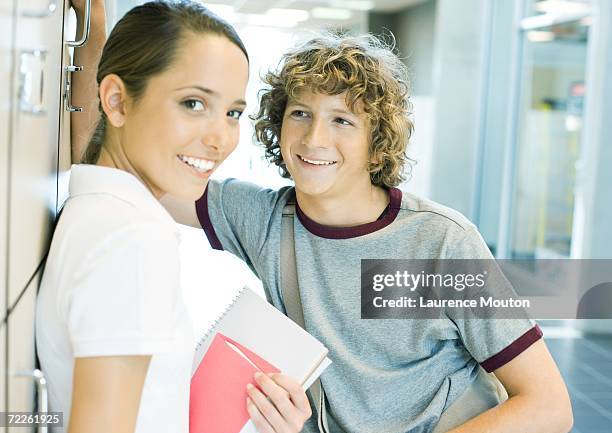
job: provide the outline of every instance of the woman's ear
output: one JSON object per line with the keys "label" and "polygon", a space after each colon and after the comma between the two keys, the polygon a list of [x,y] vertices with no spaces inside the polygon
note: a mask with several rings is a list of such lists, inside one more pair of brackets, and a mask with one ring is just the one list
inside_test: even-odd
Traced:
{"label": "woman's ear", "polygon": [[125,120],[127,92],[125,85],[121,78],[115,74],[109,74],[103,78],[99,86],[100,102],[110,124],[116,128],[123,126]]}

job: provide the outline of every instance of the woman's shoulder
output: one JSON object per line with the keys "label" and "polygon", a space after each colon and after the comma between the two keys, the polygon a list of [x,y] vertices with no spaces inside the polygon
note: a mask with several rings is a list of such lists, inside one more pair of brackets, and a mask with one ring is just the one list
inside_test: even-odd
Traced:
{"label": "woman's shoulder", "polygon": [[54,242],[72,245],[77,251],[90,252],[97,250],[118,249],[126,245],[131,245],[135,247],[140,243],[152,246],[156,245],[170,253],[169,247],[178,247],[178,229],[162,220],[153,217],[132,204],[111,195],[102,194],[70,198],[63,209],[54,234]]}

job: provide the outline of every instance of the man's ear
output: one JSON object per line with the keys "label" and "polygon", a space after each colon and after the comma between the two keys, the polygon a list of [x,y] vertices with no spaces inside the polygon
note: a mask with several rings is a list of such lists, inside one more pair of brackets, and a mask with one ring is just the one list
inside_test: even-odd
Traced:
{"label": "man's ear", "polygon": [[115,74],[109,74],[102,79],[99,88],[100,100],[104,111],[110,124],[116,128],[123,126],[125,121],[127,92],[125,85],[121,78]]}
{"label": "man's ear", "polygon": [[372,147],[370,147],[369,150],[369,160],[370,164],[375,165],[380,163],[381,162],[381,158],[380,155],[373,151]]}

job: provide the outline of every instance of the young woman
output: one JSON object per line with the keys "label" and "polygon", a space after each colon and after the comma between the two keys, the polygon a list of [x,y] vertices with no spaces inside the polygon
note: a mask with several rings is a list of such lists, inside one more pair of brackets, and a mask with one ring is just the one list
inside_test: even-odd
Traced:
{"label": "young woman", "polygon": [[[248,74],[248,57],[244,46],[232,27],[195,2],[151,2],[132,9],[114,28],[102,52],[97,74],[101,116],[82,165],[72,167],[70,194],[55,232],[38,299],[37,312],[37,346],[42,368],[47,376],[51,410],[63,412],[65,426],[70,433],[188,432],[189,387],[193,357],[193,336],[179,287],[179,257],[176,224],[157,200],[167,193],[194,201],[204,193],[210,175],[236,146]],[[246,406],[260,432],[298,432],[311,413],[307,398],[298,383],[283,375],[256,377],[262,391],[249,391],[254,400],[245,399]],[[269,414],[266,423],[262,413]]]}

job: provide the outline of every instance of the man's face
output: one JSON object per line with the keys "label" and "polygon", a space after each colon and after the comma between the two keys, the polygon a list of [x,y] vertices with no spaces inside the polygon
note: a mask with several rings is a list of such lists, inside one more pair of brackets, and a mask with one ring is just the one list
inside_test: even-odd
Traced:
{"label": "man's face", "polygon": [[371,183],[368,168],[369,161],[370,123],[367,115],[363,110],[363,103],[358,101],[353,112],[346,104],[346,94],[332,95],[302,91],[296,99],[289,99],[284,114],[280,142],[282,156],[288,170],[295,182],[296,190],[306,195],[329,198],[340,196],[357,187],[370,187]]}

